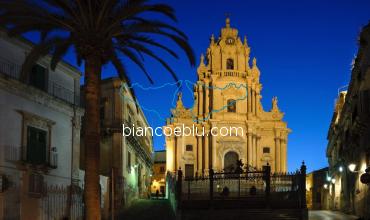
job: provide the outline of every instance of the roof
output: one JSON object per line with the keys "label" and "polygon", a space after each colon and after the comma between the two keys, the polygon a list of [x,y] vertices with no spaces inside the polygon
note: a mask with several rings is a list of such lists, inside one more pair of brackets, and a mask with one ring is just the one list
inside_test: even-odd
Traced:
{"label": "roof", "polygon": [[[22,44],[27,46],[31,48],[38,44],[36,44],[23,36],[9,37],[8,33],[7,35],[7,30],[3,28],[0,28],[0,32],[3,33],[6,38],[11,39],[12,39],[21,43]],[[81,70],[77,67],[73,65],[64,59],[61,59],[59,63],[63,65],[68,68],[69,68],[69,70],[79,74],[80,76],[82,75]],[[51,57],[51,54],[48,54],[44,57]]]}
{"label": "roof", "polygon": [[308,175],[313,174],[321,173],[326,172],[329,170],[329,167],[325,167],[317,170],[311,171],[313,172],[308,173]]}
{"label": "roof", "polygon": [[157,163],[166,162],[166,151],[164,150],[162,151],[155,151],[154,154],[153,159],[154,163]]}

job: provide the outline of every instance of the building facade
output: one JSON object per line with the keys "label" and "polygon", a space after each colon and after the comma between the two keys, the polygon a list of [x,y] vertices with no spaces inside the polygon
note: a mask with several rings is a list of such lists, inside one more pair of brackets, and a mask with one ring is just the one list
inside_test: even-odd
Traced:
{"label": "building facade", "polygon": [[[69,186],[79,184],[79,162],[81,116],[83,115],[83,109],[79,107],[79,95],[80,72],[75,68],[64,62],[60,63],[54,71],[49,68],[50,57],[41,58],[34,66],[26,79],[20,80],[20,71],[26,55],[33,46],[30,42],[19,38],[8,38],[5,33],[0,32],[0,175],[0,219],[60,219],[64,217],[81,217],[83,213],[68,213],[66,207],[71,204],[67,202]],[[59,200],[52,201],[52,196]]]}
{"label": "building facade", "polygon": [[[225,27],[221,29],[221,35],[216,39],[212,34],[206,56],[201,55],[200,62],[197,72],[197,82],[193,85],[194,103],[191,108],[184,107],[180,94],[176,106],[172,111],[166,126],[173,130],[177,127],[194,127],[201,131],[205,130],[204,135],[178,136],[174,135],[166,137],[167,168],[170,172],[180,168],[185,169],[185,174],[190,176],[206,172],[210,169],[230,171],[237,168],[236,161],[240,159],[250,168],[260,169],[269,162],[272,172],[285,172],[287,168],[287,142],[290,131],[283,119],[284,113],[278,108],[276,96],[272,100],[272,107],[269,111],[265,111],[261,103],[261,95],[262,85],[260,81],[260,71],[254,57],[250,66],[250,49],[245,36],[243,42],[239,37],[237,29],[231,27],[229,18],[227,18]],[[229,136],[220,135],[222,127],[229,128]],[[219,130],[218,135],[212,135],[211,131]]]}
{"label": "building facade", "polygon": [[152,175],[151,192],[152,196],[156,196],[158,190],[158,195],[162,197],[165,197],[166,185],[166,152],[167,151],[164,150],[160,151],[155,151],[154,154],[153,162]]}
{"label": "building facade", "polygon": [[[150,193],[150,177],[152,166],[152,160],[151,156],[153,151],[152,142],[152,134],[149,133],[145,136],[136,136],[123,134],[123,124],[127,127],[149,127],[148,123],[140,107],[136,105],[135,99],[129,87],[123,83],[119,78],[113,78],[103,79],[101,82],[100,112],[101,132],[100,157],[101,191],[101,204],[103,211],[103,216],[107,217],[113,213],[116,213],[123,208],[129,206],[134,199],[141,198],[147,198]],[[83,167],[83,154],[84,150],[82,147],[81,152],[81,167]]]}
{"label": "building facade", "polygon": [[330,208],[334,210],[340,210],[346,212],[355,214],[366,219],[370,218],[370,198],[369,185],[361,182],[361,178],[366,172],[370,172],[368,168],[370,164],[370,64],[370,23],[362,29],[359,39],[359,49],[353,65],[350,83],[347,91],[339,93],[336,103],[334,112],[328,133],[328,144],[326,153],[329,163],[329,173],[327,179],[330,184]]}
{"label": "building facade", "polygon": [[313,210],[323,210],[328,209],[329,201],[328,202],[329,196],[328,198],[329,190],[329,185],[326,180],[328,173],[328,167],[326,167],[319,170],[312,171],[312,172],[307,174],[306,179],[306,194],[307,208]]}

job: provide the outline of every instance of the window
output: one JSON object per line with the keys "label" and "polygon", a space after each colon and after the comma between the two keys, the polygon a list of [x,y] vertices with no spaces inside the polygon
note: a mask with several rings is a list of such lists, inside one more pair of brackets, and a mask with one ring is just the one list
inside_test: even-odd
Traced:
{"label": "window", "polygon": [[128,150],[127,157],[127,165],[128,171],[130,174],[131,168],[131,154]]}
{"label": "window", "polygon": [[232,99],[229,99],[227,102],[227,111],[230,112],[236,112],[236,100]]}
{"label": "window", "polygon": [[229,59],[231,58],[227,59],[226,65],[226,69],[230,70],[234,69],[234,63],[233,59]]}
{"label": "window", "polygon": [[162,166],[160,168],[160,173],[164,173],[165,172],[165,168],[166,167]]}
{"label": "window", "polygon": [[106,100],[104,97],[102,100],[101,98],[100,105],[100,113],[99,111],[100,115],[100,122],[101,128],[104,124],[105,114],[105,106]]}
{"label": "window", "polygon": [[47,90],[46,81],[47,83],[46,73],[46,69],[43,67],[37,64],[32,67],[31,72],[29,76],[29,84],[41,90],[45,91]]}
{"label": "window", "polygon": [[186,145],[186,151],[193,151],[193,146],[191,145]]}
{"label": "window", "polygon": [[268,147],[263,147],[263,153],[266,154],[270,153],[270,148]]}
{"label": "window", "polygon": [[129,127],[133,126],[134,122],[133,118],[134,116],[134,114],[130,107],[127,107],[128,111],[128,119],[127,117],[128,121],[128,125]]}
{"label": "window", "polygon": [[44,130],[39,129],[34,127],[28,126],[27,129],[27,140],[26,161],[28,162],[36,165],[45,164],[47,161],[47,132]]}
{"label": "window", "polygon": [[44,190],[43,191],[44,183],[44,177],[40,174],[35,173],[31,173],[29,176],[29,185],[28,192],[31,197],[40,197]]}

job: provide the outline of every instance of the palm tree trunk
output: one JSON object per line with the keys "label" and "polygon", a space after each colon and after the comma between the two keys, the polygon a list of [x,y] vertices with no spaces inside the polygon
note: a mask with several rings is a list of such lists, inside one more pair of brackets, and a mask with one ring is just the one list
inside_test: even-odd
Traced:
{"label": "palm tree trunk", "polygon": [[100,101],[100,88],[101,66],[100,59],[96,56],[90,56],[86,59],[85,68],[85,132],[84,136],[85,154],[85,187],[84,193],[86,212],[86,220],[97,220],[101,219],[100,206],[99,165],[100,153],[100,107],[99,109]]}

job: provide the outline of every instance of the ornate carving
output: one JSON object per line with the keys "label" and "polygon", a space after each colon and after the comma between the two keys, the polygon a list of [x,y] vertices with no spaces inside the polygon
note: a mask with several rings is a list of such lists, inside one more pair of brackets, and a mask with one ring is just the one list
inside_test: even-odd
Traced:
{"label": "ornate carving", "polygon": [[191,118],[192,116],[190,109],[185,108],[182,101],[182,93],[179,93],[178,95],[178,99],[176,104],[176,108],[171,110],[173,117],[180,118]]}

